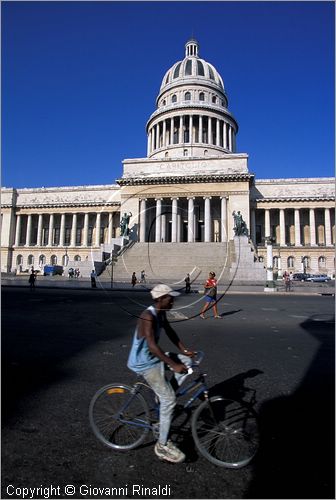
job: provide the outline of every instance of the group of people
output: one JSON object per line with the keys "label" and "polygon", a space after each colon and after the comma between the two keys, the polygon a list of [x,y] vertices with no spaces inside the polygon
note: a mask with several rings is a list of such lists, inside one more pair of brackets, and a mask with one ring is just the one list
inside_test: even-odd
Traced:
{"label": "group of people", "polygon": [[[135,272],[133,272],[131,278],[131,283],[133,287],[135,286],[138,281],[137,277]],[[140,274],[140,283],[146,283],[146,277],[145,270],[142,270]]]}
{"label": "group of people", "polygon": [[[166,314],[173,306],[175,297],[181,294],[173,290],[166,284],[155,285],[150,293],[155,303],[142,312],[136,326],[127,364],[128,368],[142,376],[153,390],[160,403],[159,424],[159,437],[153,450],[159,459],[174,463],[179,463],[185,461],[185,455],[169,438],[169,434],[174,408],[176,404],[176,396],[175,391],[183,382],[188,374],[188,369],[192,364],[192,358],[196,353],[182,342],[168,321]],[[217,280],[214,272],[210,272],[204,286],[205,303],[200,314],[201,318],[205,319],[204,313],[212,308],[215,318],[219,318],[217,307]],[[159,345],[160,336],[162,328],[170,340],[179,350],[178,354],[164,351]],[[166,366],[173,372],[173,378],[169,381],[165,374]],[[190,275],[186,284],[190,285]]]}
{"label": "group of people", "polygon": [[293,274],[286,271],[285,271],[283,275],[283,280],[285,284],[285,291],[288,292],[292,290],[292,288]]}
{"label": "group of people", "polygon": [[73,269],[74,268],[69,268],[68,272],[68,276],[70,279],[75,278],[79,278],[80,276],[80,270],[79,268]]}

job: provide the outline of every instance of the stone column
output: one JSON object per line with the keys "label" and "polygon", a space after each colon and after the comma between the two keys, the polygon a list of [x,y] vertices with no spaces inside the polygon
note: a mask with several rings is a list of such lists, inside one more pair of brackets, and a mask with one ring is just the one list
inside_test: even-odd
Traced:
{"label": "stone column", "polygon": [[285,231],[285,211],[284,209],[280,209],[279,211],[279,215],[280,233],[280,246],[286,246]]}
{"label": "stone column", "polygon": [[300,223],[300,213],[299,209],[295,209],[294,212],[294,216],[295,234],[295,246],[301,246],[301,242]]}
{"label": "stone column", "polygon": [[141,243],[145,242],[146,232],[146,199],[141,199],[140,202],[140,221],[139,240]]}
{"label": "stone column", "polygon": [[172,242],[176,242],[177,240],[177,198],[173,198],[172,201],[172,231],[171,240]]}
{"label": "stone column", "polygon": [[203,119],[201,114],[199,117],[199,143],[201,144],[203,141]]}
{"label": "stone column", "polygon": [[163,123],[163,142],[162,146],[165,147],[166,147],[166,121],[164,118]]}
{"label": "stone column", "polygon": [[330,209],[329,208],[325,208],[325,245],[328,246],[332,246],[331,227],[330,213]]}
{"label": "stone column", "polygon": [[217,117],[216,122],[216,145],[219,146],[220,146],[220,121]]}
{"label": "stone column", "polygon": [[59,246],[63,247],[65,243],[65,213],[62,213],[61,216],[60,231],[60,235]]}
{"label": "stone column", "polygon": [[227,149],[227,124],[228,123],[224,122],[223,127],[223,140],[224,148]]}
{"label": "stone column", "polygon": [[184,142],[183,139],[183,116],[180,116],[180,121],[179,132],[179,136],[178,143],[181,144]]}
{"label": "stone column", "polygon": [[211,210],[210,201],[211,197],[204,197],[204,241],[206,242],[210,242],[211,240]]}
{"label": "stone column", "polygon": [[156,148],[157,150],[160,146],[159,140],[160,136],[160,130],[159,123],[157,123],[156,126]]}
{"label": "stone column", "polygon": [[232,151],[232,128],[233,127],[229,126],[229,149],[231,153]]}
{"label": "stone column", "polygon": [[88,246],[88,238],[89,220],[89,213],[85,213],[84,216],[84,223],[83,240],[83,246],[86,247]]}
{"label": "stone column", "polygon": [[172,145],[174,142],[174,118],[171,118],[170,121],[170,127],[171,125],[170,134],[170,144]]}
{"label": "stone column", "polygon": [[195,241],[194,228],[194,198],[189,196],[188,201],[188,242],[193,242]]}
{"label": "stone column", "polygon": [[54,220],[54,214],[50,214],[49,221],[49,227],[48,242],[48,246],[52,246],[53,242],[53,238]]}
{"label": "stone column", "polygon": [[162,199],[160,198],[158,199],[156,199],[156,210],[155,229],[155,242],[160,242],[161,240],[161,205]]}
{"label": "stone column", "polygon": [[193,115],[189,115],[189,143],[192,144],[193,142]]}
{"label": "stone column", "polygon": [[270,211],[269,209],[265,209],[265,238],[269,238],[270,236],[271,231],[270,224]]}
{"label": "stone column", "polygon": [[316,241],[316,235],[315,216],[315,210],[314,208],[310,208],[309,213],[309,218],[310,238],[310,245],[313,246],[317,246]]}
{"label": "stone column", "polygon": [[74,247],[75,245],[76,247],[76,238],[77,220],[77,215],[75,212],[72,217],[72,222],[71,235],[71,239],[70,246]]}
{"label": "stone column", "polygon": [[[107,243],[110,244],[111,244],[112,237],[113,233],[113,212],[109,212],[108,217],[108,233],[107,237],[108,239]],[[84,224],[85,222],[85,217],[84,219]]]}
{"label": "stone column", "polygon": [[166,214],[162,214],[161,217],[161,240],[162,242],[166,242]]}
{"label": "stone column", "polygon": [[221,197],[221,242],[226,242],[228,241],[227,232],[227,198],[225,197]]}
{"label": "stone column", "polygon": [[38,223],[37,240],[37,246],[42,246],[42,239],[43,221],[43,214],[39,214],[38,219]]}
{"label": "stone column", "polygon": [[176,240],[178,243],[182,241],[181,240],[182,218],[180,213],[178,213],[177,216],[177,233]]}
{"label": "stone column", "polygon": [[17,215],[16,218],[16,226],[15,241],[14,245],[17,246],[21,245],[20,244],[21,228],[21,215]]}
{"label": "stone column", "polygon": [[253,209],[251,209],[250,218],[251,216],[250,223],[250,232],[251,238],[254,244],[256,245],[256,211],[253,207]]}
{"label": "stone column", "polygon": [[211,117],[208,117],[208,144],[212,144],[212,121]]}
{"label": "stone column", "polygon": [[26,239],[25,246],[30,246],[31,238],[32,220],[32,215],[28,213],[27,222]]}
{"label": "stone column", "polygon": [[96,246],[100,246],[100,239],[101,221],[101,212],[98,212],[96,215],[96,229],[95,240],[95,244]]}

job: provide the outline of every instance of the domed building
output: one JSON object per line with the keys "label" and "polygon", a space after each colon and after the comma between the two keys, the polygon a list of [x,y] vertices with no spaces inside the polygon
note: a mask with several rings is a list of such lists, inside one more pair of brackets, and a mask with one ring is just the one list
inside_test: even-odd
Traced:
{"label": "domed building", "polygon": [[[236,145],[238,123],[228,107],[228,99],[222,77],[213,65],[200,57],[198,42],[193,39],[186,42],[184,59],[177,62],[164,74],[156,101],[156,108],[146,124],[147,140],[147,157],[123,160],[123,176],[114,185],[26,189],[4,188],[2,192],[2,271],[24,271],[33,267],[42,269],[45,264],[59,264],[65,267],[80,267],[83,276],[88,275],[93,263],[98,271],[104,268],[104,262],[123,247],[114,268],[115,279],[128,280],[133,271],[146,270],[147,277],[157,281],[166,280],[182,281],[188,271],[192,278],[204,279],[211,267],[222,280],[262,281],[266,279],[266,241],[273,241],[273,271],[281,277],[284,271],[334,274],[335,217],[334,212],[335,192],[333,178],[255,180],[254,174],[248,171],[248,154],[237,152]],[[235,237],[233,215],[240,212],[249,236]],[[129,219],[128,237],[121,237],[119,223],[126,215]]]}

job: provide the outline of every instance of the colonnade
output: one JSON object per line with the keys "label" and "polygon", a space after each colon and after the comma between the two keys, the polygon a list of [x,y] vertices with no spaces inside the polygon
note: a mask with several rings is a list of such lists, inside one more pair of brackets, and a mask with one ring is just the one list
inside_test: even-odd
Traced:
{"label": "colonnade", "polygon": [[[308,245],[313,247],[319,245],[332,246],[335,239],[333,232],[335,225],[333,210],[329,207],[321,208],[303,207],[305,208],[252,209],[250,215],[250,222],[251,226],[250,231],[251,237],[254,242],[258,244],[263,243],[259,240],[262,235],[264,238],[275,237],[276,243],[283,247],[289,245],[297,247]],[[263,229],[257,234],[258,223]],[[318,235],[318,228],[323,229]]]}
{"label": "colonnade", "polygon": [[217,241],[224,242],[228,240],[227,225],[227,209],[228,197],[214,197],[210,196],[196,197],[189,196],[185,198],[181,197],[146,199],[140,199],[139,232],[139,242],[149,241],[158,242],[191,242],[202,241],[206,242]]}
{"label": "colonnade", "polygon": [[90,246],[98,246],[106,241],[110,242],[115,235],[116,229],[119,225],[119,212],[117,213],[118,221],[114,221],[114,214],[117,212],[78,212],[72,213],[67,212],[59,213],[38,213],[16,214],[16,221],[14,247],[24,246],[28,247],[32,246],[61,247],[67,246],[72,247],[81,246],[85,247]]}
{"label": "colonnade", "polygon": [[155,150],[178,144],[196,144],[212,145],[223,148],[231,152],[235,152],[235,135],[233,127],[227,122],[218,118],[204,115],[194,114],[188,114],[166,118],[152,125],[148,133],[148,155],[152,154]]}

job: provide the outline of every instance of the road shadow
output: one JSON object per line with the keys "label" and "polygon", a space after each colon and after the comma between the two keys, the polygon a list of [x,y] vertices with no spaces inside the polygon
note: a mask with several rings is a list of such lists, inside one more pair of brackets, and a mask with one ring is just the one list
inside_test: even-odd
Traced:
{"label": "road shadow", "polygon": [[260,448],[257,456],[253,463],[254,471],[253,479],[244,498],[335,498],[335,458],[334,454],[335,432],[334,425],[335,421],[334,344],[334,321],[326,316],[321,322],[320,318],[312,317],[300,324],[302,329],[310,333],[320,343],[317,352],[299,387],[292,395],[279,397],[263,403],[259,411],[260,435]]}

